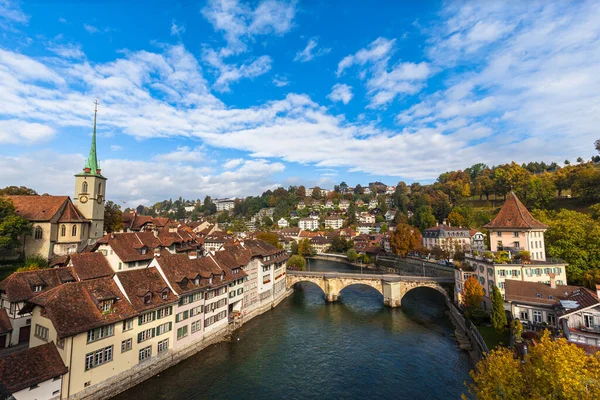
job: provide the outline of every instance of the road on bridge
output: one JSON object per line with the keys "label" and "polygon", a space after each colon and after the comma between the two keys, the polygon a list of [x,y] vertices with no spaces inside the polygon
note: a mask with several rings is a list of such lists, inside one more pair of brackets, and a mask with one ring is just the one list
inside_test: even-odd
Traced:
{"label": "road on bridge", "polygon": [[393,282],[407,281],[416,282],[421,281],[443,283],[454,283],[454,277],[435,277],[413,276],[408,276],[393,274],[367,274],[353,273],[331,272],[296,271],[288,270],[286,275],[312,277],[335,278],[344,278],[367,279],[375,279]]}

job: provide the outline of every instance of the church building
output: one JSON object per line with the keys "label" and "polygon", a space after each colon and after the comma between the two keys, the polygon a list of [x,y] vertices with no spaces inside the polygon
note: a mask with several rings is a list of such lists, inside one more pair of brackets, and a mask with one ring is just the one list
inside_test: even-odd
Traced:
{"label": "church building", "polygon": [[17,213],[32,223],[33,230],[31,235],[24,235],[21,239],[22,246],[20,250],[25,257],[38,255],[48,259],[78,252],[86,246],[94,243],[104,235],[104,219],[106,184],[106,178],[102,176],[96,153],[96,128],[97,106],[96,102],[91,149],[82,172],[75,175],[75,187],[74,202],[67,196],[38,195],[34,196],[5,196],[13,202]]}

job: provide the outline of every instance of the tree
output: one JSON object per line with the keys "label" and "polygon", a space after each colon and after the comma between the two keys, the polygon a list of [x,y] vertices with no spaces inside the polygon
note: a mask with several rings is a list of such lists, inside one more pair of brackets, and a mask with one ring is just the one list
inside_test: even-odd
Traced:
{"label": "tree", "polygon": [[463,216],[458,211],[454,210],[453,209],[448,216],[448,222],[454,226],[467,226],[467,222]]}
{"label": "tree", "polygon": [[274,223],[272,219],[268,216],[264,216],[262,219],[262,225],[269,228],[273,226]]}
{"label": "tree", "polygon": [[121,210],[119,205],[109,200],[105,203],[104,220],[104,228],[107,233],[111,233],[121,231],[123,228],[123,214]]}
{"label": "tree", "polygon": [[353,200],[351,200],[347,211],[347,225],[349,226],[354,225],[357,223],[356,216],[356,208],[355,204]]}
{"label": "tree", "polygon": [[421,231],[433,226],[436,224],[436,219],[432,212],[431,207],[427,205],[423,205],[418,208],[415,212],[413,216],[413,225],[417,227]]}
{"label": "tree", "polygon": [[300,240],[298,244],[298,254],[304,257],[309,256],[312,254],[312,250],[310,240],[307,238]]}
{"label": "tree", "polygon": [[2,189],[0,189],[0,195],[25,195],[29,196],[38,194],[36,191],[30,188],[23,186],[18,187],[16,186],[9,186]]}
{"label": "tree", "polygon": [[527,196],[525,200],[526,203],[529,208],[540,208],[545,209],[549,208],[551,203],[555,196],[556,191],[556,187],[550,174],[544,172],[542,175],[531,177],[528,187]]}
{"label": "tree", "polygon": [[562,338],[553,340],[548,331],[544,331],[540,340],[529,347],[529,353],[521,360],[516,358],[513,352],[506,348],[500,347],[492,351],[476,365],[475,370],[470,372],[473,382],[468,387],[468,392],[477,399],[591,399],[600,397],[600,357],[598,353],[589,355],[582,349]]}
{"label": "tree", "polygon": [[277,234],[272,232],[259,232],[256,236],[257,239],[262,240],[274,246],[280,248],[279,241]]}
{"label": "tree", "polygon": [[299,247],[297,242],[295,241],[294,240],[291,244],[291,250],[292,254],[298,254],[298,249]]}
{"label": "tree", "polygon": [[295,270],[299,270],[302,271],[306,270],[306,259],[303,257],[299,255],[293,255],[289,258],[288,263],[288,267],[290,267]]}
{"label": "tree", "polygon": [[25,259],[24,265],[16,270],[16,272],[29,271],[44,269],[49,267],[48,261],[40,255],[30,256]]}
{"label": "tree", "polygon": [[570,162],[567,158],[564,162],[565,165],[570,165]]}
{"label": "tree", "polygon": [[421,246],[421,235],[418,229],[407,224],[398,224],[395,231],[390,236],[390,244],[394,253],[405,258],[408,252],[418,250]]}
{"label": "tree", "polygon": [[504,301],[500,292],[498,288],[494,284],[493,289],[492,298],[492,310],[491,321],[499,338],[505,329],[507,324],[507,320],[506,315],[504,309]]}
{"label": "tree", "polygon": [[578,163],[583,163],[584,161],[582,157],[578,157],[577,160]]}
{"label": "tree", "polygon": [[595,141],[595,148],[600,154],[600,139],[599,139]]}
{"label": "tree", "polygon": [[350,248],[347,252],[347,259],[352,262],[356,261],[358,257],[358,255],[355,249],[354,248]]}
{"label": "tree", "polygon": [[463,298],[464,305],[468,308],[472,309],[480,307],[483,300],[483,288],[475,276],[471,276],[465,281],[462,294]]}
{"label": "tree", "polygon": [[16,213],[14,206],[11,200],[3,196],[0,196],[0,250],[11,250],[20,246],[19,238],[23,235],[32,233],[32,227],[30,222]]}

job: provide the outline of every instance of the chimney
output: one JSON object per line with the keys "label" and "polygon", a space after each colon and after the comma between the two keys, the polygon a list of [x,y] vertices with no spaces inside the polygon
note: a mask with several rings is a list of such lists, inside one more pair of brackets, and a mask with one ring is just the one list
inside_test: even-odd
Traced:
{"label": "chimney", "polygon": [[156,258],[160,257],[160,248],[158,247],[156,248],[154,248],[154,257]]}
{"label": "chimney", "polygon": [[596,287],[596,294],[599,299],[600,299],[600,285],[597,284]]}
{"label": "chimney", "polygon": [[550,280],[550,288],[555,289],[556,289],[555,275],[556,274],[553,273],[549,274]]}

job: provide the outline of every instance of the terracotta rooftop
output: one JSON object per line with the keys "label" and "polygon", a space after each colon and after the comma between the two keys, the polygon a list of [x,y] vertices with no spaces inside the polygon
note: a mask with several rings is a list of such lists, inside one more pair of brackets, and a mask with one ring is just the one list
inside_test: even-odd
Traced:
{"label": "terracotta rooftop", "polygon": [[563,285],[556,285],[556,289],[553,289],[547,284],[539,282],[531,282],[508,279],[505,282],[505,287],[506,301],[512,302],[513,301],[549,305],[557,304],[560,300],[564,300],[570,294],[575,291],[581,289],[579,286]]}
{"label": "terracotta rooftop", "polygon": [[16,212],[21,216],[30,221],[50,221],[61,209],[65,202],[70,200],[68,196],[51,196],[47,195],[41,196],[5,196],[13,202]]}
{"label": "terracotta rooftop", "polygon": [[515,194],[511,191],[497,216],[489,223],[483,226],[484,228],[493,229],[511,228],[522,229],[546,229],[549,227],[535,219],[521,202]]}
{"label": "terracotta rooftop", "polygon": [[[55,268],[29,271],[15,272],[0,282],[0,292],[6,293],[7,297],[10,302],[18,302],[25,301],[39,294],[54,288],[65,283],[77,281],[73,270],[69,267],[63,267],[61,268]],[[35,292],[34,289],[41,286],[41,292]]]}
{"label": "terracotta rooftop", "polygon": [[19,391],[48,380],[66,374],[68,371],[59,354],[53,342],[39,346],[25,349],[8,355],[0,359],[0,382],[13,394]]}
{"label": "terracotta rooftop", "polygon": [[[43,307],[46,317],[50,319],[59,339],[64,338],[96,328],[120,321],[137,315],[136,311],[121,292],[112,278],[101,278],[92,280],[64,284],[43,293],[29,300],[26,306],[22,309],[21,313],[31,312],[36,305]],[[111,311],[107,313],[102,312],[101,302],[106,300],[113,300]]]}
{"label": "terracotta rooftop", "polygon": [[[138,261],[151,260],[154,255],[153,251],[161,245],[160,240],[155,236],[153,232],[126,232],[128,233],[108,234],[101,238],[96,243],[96,249],[102,244],[108,244],[123,262],[133,262]],[[146,248],[146,253],[142,254],[144,248]]]}
{"label": "terracotta rooftop", "polygon": [[[173,303],[178,300],[160,274],[156,268],[145,268],[130,271],[118,272],[117,277],[126,293],[133,307],[137,311],[144,311]],[[149,302],[144,301],[147,293],[151,294]]]}
{"label": "terracotta rooftop", "polygon": [[58,222],[88,222],[80,213],[76,208],[71,201],[67,201],[66,205],[62,212]]}
{"label": "terracotta rooftop", "polygon": [[114,272],[110,266],[105,256],[99,252],[93,252],[91,253],[84,253],[72,254],[70,257],[70,264],[80,280],[87,280],[110,276],[114,275]]}

